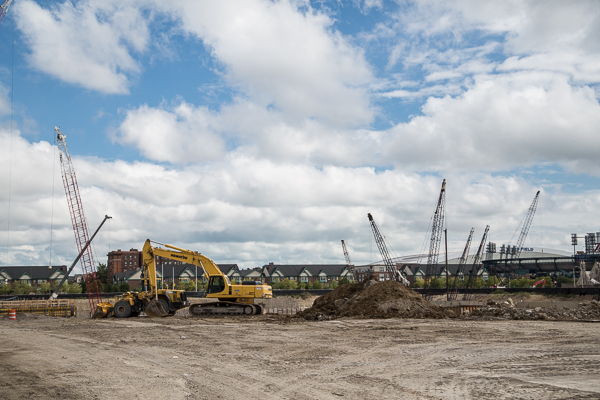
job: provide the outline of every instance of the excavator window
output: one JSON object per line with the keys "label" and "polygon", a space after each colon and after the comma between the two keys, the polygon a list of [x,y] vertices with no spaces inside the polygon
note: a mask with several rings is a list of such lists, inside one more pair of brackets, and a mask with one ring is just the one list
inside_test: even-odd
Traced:
{"label": "excavator window", "polygon": [[209,280],[207,291],[208,294],[213,293],[219,293],[225,290],[225,284],[224,280],[222,276],[211,276]]}

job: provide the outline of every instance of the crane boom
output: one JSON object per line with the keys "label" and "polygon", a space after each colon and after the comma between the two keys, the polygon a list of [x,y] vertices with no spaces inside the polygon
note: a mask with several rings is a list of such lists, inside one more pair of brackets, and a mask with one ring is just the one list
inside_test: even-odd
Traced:
{"label": "crane boom", "polygon": [[456,300],[456,294],[455,290],[458,284],[459,277],[461,274],[464,278],[464,267],[466,263],[468,256],[472,239],[474,232],[474,228],[471,228],[467,241],[462,254],[459,260],[459,264],[458,264],[452,287],[453,291],[448,297],[448,300]]}
{"label": "crane boom", "polygon": [[5,0],[0,6],[0,24],[6,15],[12,0]]}
{"label": "crane boom", "polygon": [[536,194],[532,203],[528,210],[528,211],[524,220],[522,229],[516,245],[516,252],[513,257],[519,259],[522,251],[523,246],[536,211],[540,193],[540,190]]}
{"label": "crane boom", "polygon": [[354,281],[356,281],[355,270],[354,266],[351,261],[348,251],[345,244],[344,240],[341,240],[341,242],[345,259],[348,267],[352,275]]}
{"label": "crane boom", "polygon": [[[476,272],[476,269],[480,262],[483,255],[484,250],[490,226],[488,224],[486,227],[481,241],[477,252],[474,257],[471,269],[469,272],[469,278],[466,284],[466,288],[469,289],[473,287],[474,281],[474,276]],[[465,292],[463,299],[466,300],[470,300],[471,294]]]}
{"label": "crane boom", "polygon": [[383,237],[380,232],[371,214],[368,212],[368,218],[378,247],[382,257],[384,263],[386,267],[386,271],[390,274],[390,278],[397,281],[401,282],[408,287],[409,283],[408,280],[398,271],[396,266],[393,264]]}
{"label": "crane boom", "polygon": [[445,191],[446,181],[444,178],[435,212],[434,213],[431,234],[430,245],[426,270],[424,287],[428,287],[431,277],[439,275],[438,265],[439,251],[442,235],[445,216],[444,203],[445,205]]}
{"label": "crane boom", "polygon": [[57,142],[60,153],[60,160],[63,182],[68,203],[78,251],[81,255],[80,259],[89,300],[91,315],[95,312],[97,306],[101,301],[96,274],[95,264],[91,247],[85,248],[90,236],[87,223],[84,212],[74,168],[68,150],[65,140],[66,136],[62,134],[59,128],[55,127],[57,135]]}

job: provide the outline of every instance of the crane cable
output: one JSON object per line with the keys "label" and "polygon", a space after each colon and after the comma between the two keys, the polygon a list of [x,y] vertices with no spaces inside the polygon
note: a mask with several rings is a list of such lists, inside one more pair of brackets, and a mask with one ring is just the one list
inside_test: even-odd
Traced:
{"label": "crane cable", "polygon": [[15,26],[15,20],[13,16],[12,21],[12,37],[11,60],[11,93],[10,130],[9,153],[9,178],[8,187],[7,232],[6,259],[6,265],[9,265],[9,255],[10,233],[10,214],[11,198],[12,176],[12,150],[13,128],[14,100],[14,60]]}

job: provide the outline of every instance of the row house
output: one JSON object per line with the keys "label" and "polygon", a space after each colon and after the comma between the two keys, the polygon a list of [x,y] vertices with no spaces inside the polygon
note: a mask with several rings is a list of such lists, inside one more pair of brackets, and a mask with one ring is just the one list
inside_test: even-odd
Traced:
{"label": "row house", "polygon": [[[355,269],[357,281],[363,281],[366,279],[375,279],[381,281],[392,279],[387,269],[383,263],[375,263],[364,266],[357,266]],[[395,265],[406,279],[412,284],[425,278],[427,266],[426,264],[399,264]],[[453,278],[458,274],[459,279],[463,279],[465,274],[468,276],[473,265],[465,266],[464,271],[458,271],[459,264],[449,264],[447,270],[445,265],[438,264],[439,271],[432,277],[445,279],[447,275]],[[487,281],[489,277],[489,273],[486,268],[481,265],[476,267],[473,275]]]}
{"label": "row house", "polygon": [[[175,284],[182,282],[196,281],[196,276],[199,284],[204,284],[206,280],[204,269],[195,265],[164,259],[159,256],[156,264],[157,274],[157,282],[160,287],[164,283],[165,286],[171,287]],[[142,273],[143,269],[139,268],[134,270],[128,270],[115,274],[112,278],[112,283],[118,283],[127,282],[133,290],[141,285]],[[218,266],[221,271],[229,277],[230,281],[237,280],[243,280],[237,264],[222,264]]]}
{"label": "row house", "polygon": [[4,266],[0,267],[0,285],[7,284],[14,282],[24,282],[29,284],[35,286],[45,282],[57,282],[63,279],[67,271],[67,265],[61,266]]}
{"label": "row house", "polygon": [[[313,283],[316,281],[323,283],[331,283],[346,278],[353,282],[353,278],[349,266],[345,264],[341,265],[276,265],[272,262],[267,265],[263,266],[260,272],[260,279],[257,279],[269,284],[281,281],[285,279],[296,281],[299,283]],[[256,273],[252,273],[251,275],[256,275]]]}

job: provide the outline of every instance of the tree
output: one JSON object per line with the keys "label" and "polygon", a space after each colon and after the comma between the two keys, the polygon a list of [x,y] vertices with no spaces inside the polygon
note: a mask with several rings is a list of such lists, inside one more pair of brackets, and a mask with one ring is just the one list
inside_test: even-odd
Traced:
{"label": "tree", "polygon": [[50,283],[46,282],[44,282],[40,284],[40,289],[42,293],[49,293],[51,291],[51,287]]}
{"label": "tree", "polygon": [[127,292],[131,290],[130,285],[128,282],[122,282],[119,286],[118,292]]}
{"label": "tree", "polygon": [[82,288],[78,283],[74,282],[73,282],[69,285],[67,293],[74,293],[74,294],[78,293],[82,293]]}
{"label": "tree", "polygon": [[490,276],[485,284],[486,287],[491,287],[498,284],[499,283],[499,279],[495,276]]}
{"label": "tree", "polygon": [[10,285],[12,286],[11,290],[13,294],[29,294],[32,290],[32,286],[26,281],[20,281],[17,283],[18,282],[14,282]]}
{"label": "tree", "polygon": [[2,283],[0,286],[0,294],[6,295],[10,293],[11,289],[11,284],[6,283]]}
{"label": "tree", "polygon": [[96,275],[96,279],[97,279],[104,284],[108,284],[108,272],[107,265],[103,263],[99,263],[97,268]]}
{"label": "tree", "polygon": [[316,280],[312,283],[311,288],[312,289],[322,289],[323,287],[322,283],[318,280]]}
{"label": "tree", "polygon": [[445,279],[439,278],[432,278],[430,281],[429,287],[432,288],[442,288],[446,286],[446,283]]}
{"label": "tree", "polygon": [[339,280],[339,285],[349,284],[350,282],[350,280],[346,277],[343,278]]}
{"label": "tree", "polygon": [[413,288],[422,288],[424,283],[425,282],[421,279],[417,280],[415,280],[415,281],[412,285]]}

